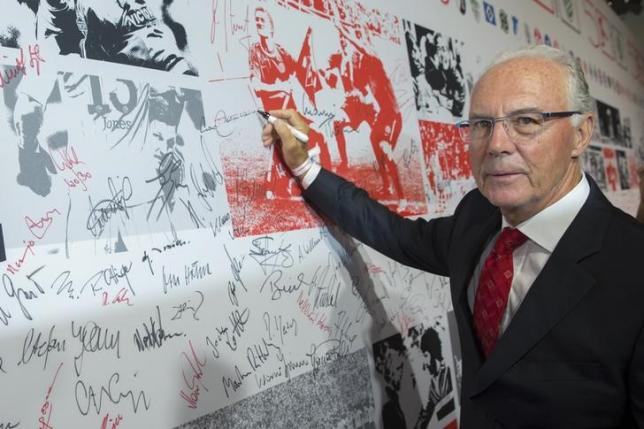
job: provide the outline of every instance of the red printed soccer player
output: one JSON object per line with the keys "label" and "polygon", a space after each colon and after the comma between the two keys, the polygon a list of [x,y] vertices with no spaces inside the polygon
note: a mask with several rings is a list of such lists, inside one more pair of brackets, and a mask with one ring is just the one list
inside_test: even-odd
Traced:
{"label": "red printed soccer player", "polygon": [[[371,129],[369,137],[379,169],[385,192],[403,201],[404,196],[393,154],[402,126],[402,118],[392,86],[382,63],[376,56],[371,54],[360,44],[364,30],[356,23],[355,32],[356,39],[352,38],[345,28],[338,26],[341,51],[332,55],[329,60],[329,70],[324,73],[328,84],[335,89],[338,79],[346,96],[342,108],[342,113],[334,122],[334,128],[340,159],[339,172],[345,171],[349,168],[344,131],[347,127],[355,132],[362,122],[366,122]],[[330,72],[335,69],[338,76]]]}
{"label": "red printed soccer player", "polygon": [[[291,82],[291,77],[304,76],[302,65],[298,62],[280,45],[274,41],[274,24],[271,15],[262,7],[257,7],[255,11],[255,20],[259,41],[252,44],[250,48],[249,57],[251,80],[255,93],[262,103],[264,110],[268,111],[278,109],[296,109],[295,99],[293,94],[294,88]],[[270,199],[275,198],[291,198],[296,191],[297,187],[290,173],[284,169],[277,149],[274,149],[270,169],[267,175],[267,186],[266,197]],[[330,167],[330,156],[322,135],[315,130],[311,130],[309,137],[309,147],[320,147],[320,164]],[[304,93],[311,97],[311,93],[304,87]],[[308,37],[303,47],[308,47]]]}

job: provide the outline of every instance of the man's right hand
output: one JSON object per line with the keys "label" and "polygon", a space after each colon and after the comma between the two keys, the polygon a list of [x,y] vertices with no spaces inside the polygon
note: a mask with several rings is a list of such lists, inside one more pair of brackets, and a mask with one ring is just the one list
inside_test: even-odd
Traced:
{"label": "man's right hand", "polygon": [[278,144],[284,161],[291,171],[303,164],[309,157],[306,144],[297,140],[286,125],[286,123],[308,135],[310,128],[301,115],[294,110],[273,110],[268,113],[279,119],[275,124],[268,123],[264,128],[262,134],[262,141],[265,147],[269,147],[273,144]]}

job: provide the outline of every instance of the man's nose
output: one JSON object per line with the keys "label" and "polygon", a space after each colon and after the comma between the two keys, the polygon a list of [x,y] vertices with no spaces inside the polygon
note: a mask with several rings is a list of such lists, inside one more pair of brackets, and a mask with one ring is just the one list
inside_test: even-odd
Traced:
{"label": "man's nose", "polygon": [[515,146],[510,135],[509,123],[505,120],[499,120],[494,122],[490,137],[488,143],[488,153],[492,155],[496,155],[504,153],[510,153],[514,150]]}

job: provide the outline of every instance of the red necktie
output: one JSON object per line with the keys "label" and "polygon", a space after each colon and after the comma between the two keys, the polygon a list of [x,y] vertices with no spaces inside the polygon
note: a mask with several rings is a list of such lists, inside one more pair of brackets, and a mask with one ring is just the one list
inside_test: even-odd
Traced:
{"label": "red necktie", "polygon": [[501,232],[491,252],[486,259],[482,268],[475,297],[473,318],[475,330],[482,346],[485,357],[487,357],[497,342],[501,322],[507,303],[513,277],[513,261],[512,252],[526,241],[527,237],[517,229],[506,227]]}

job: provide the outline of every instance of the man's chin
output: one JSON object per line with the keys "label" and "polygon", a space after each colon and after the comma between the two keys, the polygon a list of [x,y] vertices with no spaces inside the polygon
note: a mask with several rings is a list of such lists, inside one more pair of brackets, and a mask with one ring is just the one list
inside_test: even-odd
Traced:
{"label": "man's chin", "polygon": [[525,205],[527,199],[519,193],[510,189],[494,189],[492,190],[484,190],[483,194],[491,204],[499,208],[503,211],[513,211],[518,209]]}

